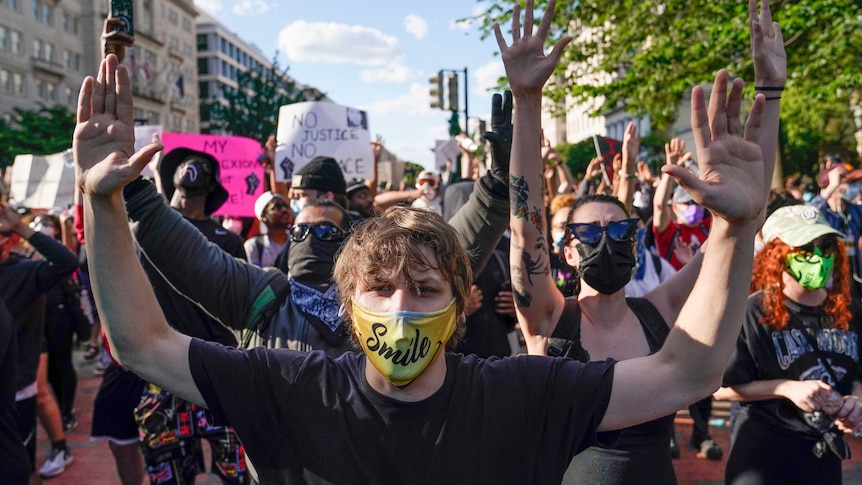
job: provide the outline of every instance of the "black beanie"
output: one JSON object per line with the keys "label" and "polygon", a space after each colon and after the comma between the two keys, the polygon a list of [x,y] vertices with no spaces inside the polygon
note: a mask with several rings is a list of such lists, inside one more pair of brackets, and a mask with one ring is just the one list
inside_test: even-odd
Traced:
{"label": "black beanie", "polygon": [[346,190],[346,183],[343,173],[335,159],[331,157],[319,156],[314,158],[307,164],[300,168],[292,177],[291,186],[295,188],[310,189],[326,192],[330,191],[337,194],[345,194]]}

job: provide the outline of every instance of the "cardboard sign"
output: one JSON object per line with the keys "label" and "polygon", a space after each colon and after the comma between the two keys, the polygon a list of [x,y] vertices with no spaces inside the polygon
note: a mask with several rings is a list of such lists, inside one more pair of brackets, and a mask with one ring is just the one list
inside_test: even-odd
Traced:
{"label": "cardboard sign", "polygon": [[162,140],[165,155],[175,148],[184,147],[210,154],[220,162],[220,182],[230,194],[228,201],[212,215],[238,217],[254,217],[254,201],[264,192],[264,169],[257,159],[263,149],[258,141],[246,137],[213,135],[200,135],[181,133],[163,133]]}
{"label": "cardboard sign", "polygon": [[279,110],[277,136],[278,146],[276,150],[275,163],[276,180],[282,182],[290,182],[295,171],[305,165],[316,156],[329,156],[338,161],[346,181],[356,178],[368,179],[373,177],[373,165],[374,161],[369,132],[366,112],[357,109],[326,102],[304,102],[282,106]]}
{"label": "cardboard sign", "polygon": [[10,198],[16,203],[31,209],[47,209],[72,206],[75,188],[75,176],[74,161],[71,149],[63,152],[49,155],[19,155],[15,157],[12,168],[10,191]]}
{"label": "cardboard sign", "polygon": [[450,168],[451,171],[457,171],[460,169],[454,166],[458,156],[461,154],[457,141],[453,137],[446,140],[435,140],[435,160],[436,170],[441,172],[446,170],[446,164],[448,160],[452,165]]}
{"label": "cardboard sign", "polygon": [[[134,148],[135,152],[139,151],[143,147],[151,143],[155,133],[161,136],[163,129],[162,125],[137,125],[134,127],[135,135],[135,144]],[[152,162],[143,169],[141,173],[144,177],[153,178],[155,175],[155,171],[154,162]]]}

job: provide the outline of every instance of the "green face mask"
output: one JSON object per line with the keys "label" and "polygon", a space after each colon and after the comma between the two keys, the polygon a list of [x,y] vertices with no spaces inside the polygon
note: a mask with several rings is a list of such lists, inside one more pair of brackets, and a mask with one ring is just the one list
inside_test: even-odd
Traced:
{"label": "green face mask", "polygon": [[799,282],[802,287],[808,290],[815,290],[823,288],[831,277],[833,269],[835,257],[834,255],[825,256],[820,248],[815,248],[813,253],[806,251],[789,254],[786,261],[787,272],[795,279]]}

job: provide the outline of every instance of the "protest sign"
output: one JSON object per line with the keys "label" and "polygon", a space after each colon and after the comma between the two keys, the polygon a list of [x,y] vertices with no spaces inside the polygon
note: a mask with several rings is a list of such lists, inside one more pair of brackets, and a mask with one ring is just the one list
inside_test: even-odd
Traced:
{"label": "protest sign", "polygon": [[33,209],[49,209],[59,207],[66,207],[73,204],[75,185],[74,159],[70,149],[64,152],[47,155],[17,155],[14,160],[11,174],[10,197],[16,204]]}
{"label": "protest sign", "polygon": [[259,142],[250,138],[236,136],[202,135],[179,133],[163,133],[162,140],[165,155],[175,148],[188,148],[210,154],[220,162],[220,182],[230,194],[227,202],[212,215],[238,217],[254,217],[254,202],[264,191],[264,175],[262,165],[257,161],[262,149]]}
{"label": "protest sign", "polygon": [[602,158],[603,166],[603,177],[607,186],[612,186],[612,181],[616,175],[613,172],[613,160],[618,153],[620,153],[622,142],[614,139],[594,134],[593,138],[597,156]]}
{"label": "protest sign", "polygon": [[[134,127],[135,135],[135,143],[134,150],[136,152],[153,141],[153,135],[157,134],[161,136],[163,129],[162,125],[137,125]],[[145,177],[151,178],[155,176],[155,160],[142,169],[141,174]]]}
{"label": "protest sign", "polygon": [[[461,153],[457,142],[453,137],[446,140],[435,140],[435,158],[436,170],[441,171],[446,170],[447,161],[452,162],[453,166],[457,158]],[[448,170],[458,170],[458,167],[450,166]]]}
{"label": "protest sign", "polygon": [[328,156],[334,158],[339,164],[346,180],[357,178],[369,179],[373,177],[373,156],[366,112],[357,109],[326,102],[304,102],[282,106],[279,110],[277,136],[278,146],[276,150],[275,163],[276,181],[289,182],[294,172],[306,164],[316,156]]}

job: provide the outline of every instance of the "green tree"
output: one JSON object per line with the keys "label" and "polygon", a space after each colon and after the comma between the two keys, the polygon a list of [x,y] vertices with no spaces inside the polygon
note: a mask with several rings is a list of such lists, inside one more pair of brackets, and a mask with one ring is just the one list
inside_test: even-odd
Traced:
{"label": "green tree", "polygon": [[[676,117],[679,104],[692,86],[710,81],[718,69],[725,68],[748,81],[746,95],[753,96],[753,69],[749,44],[748,1],[718,2],[706,0],[558,0],[555,19],[548,40],[551,44],[566,35],[574,35],[575,41],[566,49],[555,78],[559,81],[548,86],[546,95],[559,102],[568,97],[579,102],[593,102],[594,115],[620,106],[637,115],[649,114],[656,130],[666,130]],[[770,2],[774,20],[780,21],[788,57],[788,80],[782,103],[783,146],[784,161],[792,157],[794,149],[814,145],[821,151],[828,146],[853,147],[849,133],[855,130],[850,99],[862,90],[862,24],[859,20],[860,0],[775,0]],[[505,27],[511,22],[512,0],[496,0],[477,18],[483,38],[490,35],[494,21]],[[538,5],[547,5],[547,0],[537,0]]]}
{"label": "green tree", "polygon": [[255,70],[249,69],[238,74],[236,88],[225,86],[222,90],[221,96],[204,101],[201,107],[201,118],[206,119],[208,114],[211,130],[219,130],[233,135],[242,136],[264,141],[268,135],[276,133],[278,111],[281,106],[300,102],[322,100],[326,95],[318,90],[300,85],[287,75],[287,69],[280,70],[276,56],[273,60],[271,67]]}
{"label": "green tree", "polygon": [[5,168],[13,163],[15,156],[22,154],[48,154],[61,152],[71,147],[72,134],[75,127],[75,119],[72,113],[65,107],[61,105],[50,107],[43,106],[35,110],[27,110],[19,108],[14,108],[8,119],[0,118],[0,168]]}

